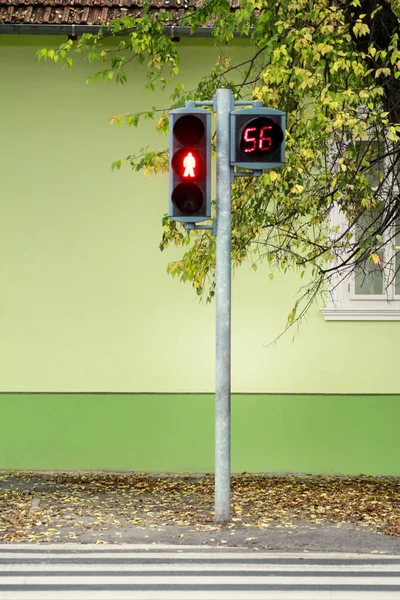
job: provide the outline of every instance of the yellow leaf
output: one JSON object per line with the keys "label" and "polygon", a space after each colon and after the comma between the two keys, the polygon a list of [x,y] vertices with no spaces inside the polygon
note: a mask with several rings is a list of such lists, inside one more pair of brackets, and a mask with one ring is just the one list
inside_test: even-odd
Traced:
{"label": "yellow leaf", "polygon": [[292,189],[291,192],[294,193],[302,193],[304,190],[304,186],[303,186],[299,184],[295,184]]}
{"label": "yellow leaf", "polygon": [[159,130],[161,129],[164,123],[165,119],[164,115],[163,117],[162,117],[158,120],[156,128]]}
{"label": "yellow leaf", "polygon": [[271,281],[274,279],[274,275],[275,274],[271,273],[267,276],[269,277]]}
{"label": "yellow leaf", "polygon": [[375,78],[377,78],[381,75],[388,76],[390,75],[390,68],[380,68],[376,70],[375,74]]}
{"label": "yellow leaf", "polygon": [[278,179],[278,174],[273,170],[271,170],[270,175],[270,181],[272,182]]}
{"label": "yellow leaf", "polygon": [[376,264],[380,265],[382,262],[380,257],[377,253],[373,253],[372,255],[371,253],[371,258],[375,264]]}

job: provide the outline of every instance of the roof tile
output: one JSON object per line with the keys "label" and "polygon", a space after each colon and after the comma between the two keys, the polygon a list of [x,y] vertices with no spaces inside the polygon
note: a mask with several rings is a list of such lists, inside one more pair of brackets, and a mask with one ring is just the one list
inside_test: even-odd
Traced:
{"label": "roof tile", "polygon": [[45,9],[44,13],[43,20],[44,23],[48,23],[50,18],[52,8],[51,6],[47,6]]}
{"label": "roof tile", "polygon": [[[140,16],[145,0],[0,0],[0,24],[17,24],[27,23],[40,24],[77,24],[98,25],[109,22],[123,15],[128,15],[134,17]],[[169,12],[171,16],[169,23],[173,23],[184,16],[186,10],[201,5],[205,0],[150,0],[150,7],[155,11]],[[238,8],[241,0],[231,0],[232,9]]]}

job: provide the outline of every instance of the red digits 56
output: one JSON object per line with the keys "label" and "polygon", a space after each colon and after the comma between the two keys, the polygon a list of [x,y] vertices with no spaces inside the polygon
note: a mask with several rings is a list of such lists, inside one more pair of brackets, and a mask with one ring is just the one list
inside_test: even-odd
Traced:
{"label": "red digits 56", "polygon": [[[253,152],[257,149],[262,151],[266,151],[271,149],[272,145],[272,138],[266,133],[274,128],[270,125],[263,126],[258,132],[256,127],[247,127],[244,131],[244,141],[247,143],[252,144],[244,149],[244,152],[247,153]],[[257,132],[258,134],[258,141],[257,138]]]}

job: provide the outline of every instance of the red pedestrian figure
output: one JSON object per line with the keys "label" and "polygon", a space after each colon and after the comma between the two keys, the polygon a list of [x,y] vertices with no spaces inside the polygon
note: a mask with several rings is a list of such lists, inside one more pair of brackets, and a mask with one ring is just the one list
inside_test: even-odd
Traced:
{"label": "red pedestrian figure", "polygon": [[195,174],[194,170],[196,165],[196,161],[194,156],[190,151],[185,157],[183,163],[183,165],[185,169],[183,177],[190,177],[194,178]]}

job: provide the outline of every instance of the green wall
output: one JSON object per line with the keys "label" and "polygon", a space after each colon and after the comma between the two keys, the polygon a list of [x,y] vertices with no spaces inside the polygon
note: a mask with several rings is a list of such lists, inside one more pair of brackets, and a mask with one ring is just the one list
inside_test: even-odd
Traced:
{"label": "green wall", "polygon": [[[214,420],[213,396],[208,394],[178,395],[143,394],[101,395],[26,395],[5,395],[0,396],[2,415],[0,426],[0,469],[79,470],[109,469],[114,470],[168,472],[213,472]],[[400,396],[363,396],[251,395],[239,394],[232,397],[232,471],[237,472],[289,472],[400,475],[398,424],[400,420]]]}
{"label": "green wall", "polygon": [[[150,105],[168,106],[167,94],[144,92],[145,70],[133,70],[128,85],[84,83],[93,66],[79,57],[70,71],[62,71],[58,65],[36,62],[35,51],[62,42],[58,37],[0,36],[0,92],[2,112],[0,161],[0,468],[168,470],[212,471],[213,462],[214,306],[200,304],[191,288],[167,276],[166,264],[181,254],[175,249],[160,253],[161,217],[167,210],[167,175],[145,179],[127,168],[111,173],[111,163],[147,145],[164,148],[167,139],[156,135],[152,121],[137,129],[109,125],[108,116],[144,110]],[[233,438],[233,470],[238,471],[289,471],[399,474],[399,444],[394,428],[399,419],[399,382],[398,357],[400,322],[325,322],[317,306],[311,309],[294,342],[292,332],[272,344],[283,329],[302,282],[293,275],[276,275],[272,282],[266,265],[254,273],[248,264],[236,271],[233,282],[232,337]],[[209,42],[181,39],[182,69],[180,78],[189,90],[209,68],[218,52]],[[250,54],[250,48],[237,44],[230,51],[239,61]]]}

